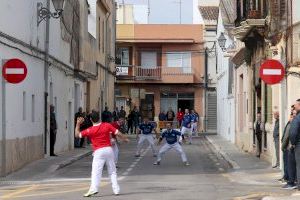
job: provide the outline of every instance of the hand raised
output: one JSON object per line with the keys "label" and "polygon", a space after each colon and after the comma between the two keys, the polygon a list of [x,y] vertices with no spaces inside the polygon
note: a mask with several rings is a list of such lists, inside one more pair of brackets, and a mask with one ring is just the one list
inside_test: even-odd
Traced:
{"label": "hand raised", "polygon": [[78,119],[77,117],[77,125],[79,125],[79,126],[84,122],[84,118],[83,117],[79,117]]}

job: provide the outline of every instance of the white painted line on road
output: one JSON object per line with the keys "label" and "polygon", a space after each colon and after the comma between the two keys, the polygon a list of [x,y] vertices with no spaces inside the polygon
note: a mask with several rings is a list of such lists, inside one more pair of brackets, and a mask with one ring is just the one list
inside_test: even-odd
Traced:
{"label": "white painted line on road", "polygon": [[129,172],[133,170],[133,168],[129,168],[125,171]]}
{"label": "white painted line on road", "polygon": [[281,75],[282,73],[280,69],[263,69],[263,75]]}
{"label": "white painted line on road", "polygon": [[20,74],[24,74],[25,73],[23,68],[6,68],[5,71],[6,74],[16,74],[14,75]]}
{"label": "white painted line on road", "polygon": [[127,176],[128,176],[129,172],[131,172],[133,169],[137,164],[147,153],[150,149],[150,147],[149,147],[142,152],[140,157],[136,158],[127,170],[124,171],[126,172],[123,172],[121,177],[124,178]]}
{"label": "white painted line on road", "polygon": [[129,173],[128,172],[124,172],[122,175],[123,177],[128,175]]}
{"label": "white painted line on road", "polygon": [[131,167],[129,168],[134,168],[135,166],[135,164],[133,164],[129,166]]}

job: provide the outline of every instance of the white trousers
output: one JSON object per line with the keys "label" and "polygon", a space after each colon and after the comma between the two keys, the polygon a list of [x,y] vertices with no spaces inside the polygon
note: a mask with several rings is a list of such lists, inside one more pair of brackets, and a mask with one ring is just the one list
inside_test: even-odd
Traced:
{"label": "white trousers", "polygon": [[181,158],[183,162],[187,162],[187,158],[186,155],[183,150],[181,145],[177,142],[173,144],[171,144],[165,143],[161,148],[159,151],[157,161],[160,162],[163,155],[168,151],[172,149],[175,149],[181,156]]}
{"label": "white trousers", "polygon": [[118,163],[119,151],[118,144],[116,143],[112,145],[113,150],[114,154],[115,165],[116,164]]}
{"label": "white trousers", "polygon": [[197,122],[193,122],[191,126],[192,130],[192,134],[195,135],[197,134]]}
{"label": "white trousers", "polygon": [[137,148],[136,154],[139,155],[142,147],[145,141],[147,140],[149,143],[151,147],[153,154],[156,155],[156,152],[154,143],[154,139],[152,134],[140,134],[138,143]]}
{"label": "white trousers", "polygon": [[104,147],[106,148],[101,148],[95,151],[93,155],[93,160],[91,178],[91,182],[90,191],[97,192],[101,183],[102,173],[104,165],[105,163],[110,177],[114,194],[118,194],[120,192],[120,188],[117,181],[117,174],[114,157],[114,153],[112,147]]}
{"label": "white trousers", "polygon": [[189,142],[190,143],[192,143],[192,128],[190,128],[182,127],[181,132],[182,135],[187,136],[188,136]]}

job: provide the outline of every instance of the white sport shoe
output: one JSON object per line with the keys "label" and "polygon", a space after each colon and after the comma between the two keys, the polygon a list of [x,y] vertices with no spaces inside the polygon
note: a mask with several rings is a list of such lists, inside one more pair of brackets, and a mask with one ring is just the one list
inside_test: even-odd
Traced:
{"label": "white sport shoe", "polygon": [[88,192],[84,194],[84,197],[90,197],[97,194],[98,192],[91,191],[89,190]]}
{"label": "white sport shoe", "polygon": [[156,161],[158,162],[154,162],[153,165],[160,165],[160,161]]}
{"label": "white sport shoe", "polygon": [[184,162],[185,167],[186,166],[190,166],[190,163],[188,162]]}

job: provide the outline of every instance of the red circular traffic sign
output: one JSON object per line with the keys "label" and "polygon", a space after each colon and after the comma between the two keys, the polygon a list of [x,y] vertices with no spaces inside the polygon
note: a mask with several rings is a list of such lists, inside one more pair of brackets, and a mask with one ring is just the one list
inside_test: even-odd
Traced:
{"label": "red circular traffic sign", "polygon": [[275,84],[280,83],[282,79],[283,79],[285,74],[285,70],[283,66],[279,61],[271,59],[270,59],[268,60],[267,60],[261,65],[260,70],[260,78],[267,84]]}
{"label": "red circular traffic sign", "polygon": [[11,59],[6,61],[2,69],[2,74],[6,81],[13,84],[17,84],[21,82],[26,78],[27,74],[27,68],[24,62],[19,59]]}

